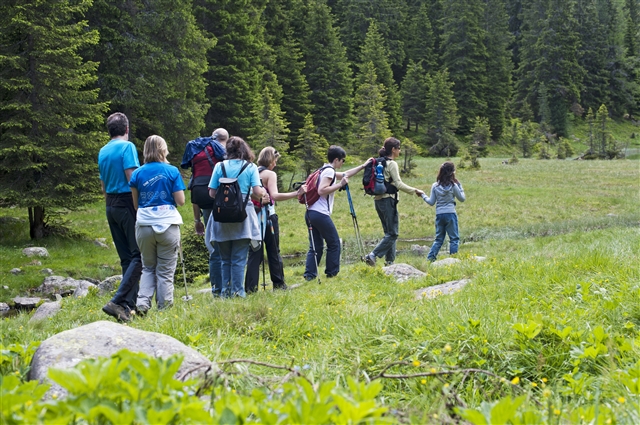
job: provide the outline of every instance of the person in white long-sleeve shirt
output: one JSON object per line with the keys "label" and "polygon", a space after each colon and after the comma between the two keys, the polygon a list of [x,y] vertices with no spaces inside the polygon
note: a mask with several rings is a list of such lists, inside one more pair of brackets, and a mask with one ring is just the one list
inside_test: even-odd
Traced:
{"label": "person in white long-sleeve shirt", "polygon": [[161,136],[153,135],[146,139],[143,152],[145,164],[133,172],[129,185],[132,192],[134,205],[137,209],[136,238],[142,257],[142,275],[136,304],[139,312],[144,315],[151,307],[151,300],[156,294],[156,302],[159,309],[168,308],[173,304],[174,276],[177,265],[177,257],[180,241],[180,227],[183,223],[182,218],[176,207],[185,204],[185,186],[179,171],[176,167],[167,163],[166,159],[168,152],[166,141]]}
{"label": "person in white long-sleeve shirt", "polygon": [[430,196],[422,195],[426,203],[432,206],[436,204],[436,218],[435,223],[436,233],[434,242],[427,257],[431,261],[435,261],[447,233],[449,236],[449,253],[452,255],[458,253],[459,239],[458,219],[456,211],[456,199],[463,203],[466,199],[461,183],[455,178],[455,166],[452,162],[446,161],[440,168],[437,177],[437,181],[432,186]]}

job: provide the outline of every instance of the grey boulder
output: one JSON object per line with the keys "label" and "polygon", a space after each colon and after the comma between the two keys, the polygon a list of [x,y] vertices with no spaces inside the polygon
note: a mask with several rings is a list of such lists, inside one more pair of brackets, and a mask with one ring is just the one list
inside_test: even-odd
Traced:
{"label": "grey boulder", "polygon": [[384,267],[382,268],[386,275],[390,275],[394,277],[397,282],[404,282],[410,279],[419,279],[425,277],[426,275],[425,273],[407,264],[400,263]]}
{"label": "grey boulder", "polygon": [[46,302],[40,305],[28,322],[33,323],[38,322],[53,316],[61,309],[61,303],[58,301],[54,302]]}
{"label": "grey boulder", "polygon": [[443,295],[449,295],[460,290],[465,286],[470,283],[470,279],[462,279],[460,280],[452,281],[442,284],[420,289],[415,291],[415,298],[419,300],[426,299],[432,299],[438,296]]}
{"label": "grey boulder", "polygon": [[42,247],[29,247],[24,249],[23,249],[22,253],[27,256],[30,257],[35,256],[46,257],[50,256],[46,248]]}
{"label": "grey boulder", "polygon": [[42,283],[36,290],[38,292],[47,295],[53,295],[58,294],[63,296],[72,295],[76,297],[81,297],[86,296],[90,287],[94,287],[97,285],[85,280],[76,280],[70,277],[52,276],[47,276]]}

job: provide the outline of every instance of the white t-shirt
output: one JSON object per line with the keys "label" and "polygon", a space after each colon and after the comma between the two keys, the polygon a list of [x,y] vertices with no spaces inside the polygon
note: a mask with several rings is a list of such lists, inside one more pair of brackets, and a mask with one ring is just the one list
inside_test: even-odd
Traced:
{"label": "white t-shirt", "polygon": [[[321,196],[314,204],[309,207],[309,210],[318,212],[330,216],[332,213],[334,197],[334,191],[327,196]],[[336,171],[328,164],[324,164],[325,168],[327,166],[329,167],[323,170],[320,176],[320,182],[327,178],[331,179],[333,181]]]}

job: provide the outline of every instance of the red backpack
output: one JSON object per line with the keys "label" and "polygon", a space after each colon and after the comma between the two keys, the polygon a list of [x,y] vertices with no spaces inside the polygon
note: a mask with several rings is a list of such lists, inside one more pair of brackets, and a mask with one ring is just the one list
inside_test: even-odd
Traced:
{"label": "red backpack", "polygon": [[[309,206],[313,205],[320,197],[318,191],[318,187],[321,173],[327,168],[333,168],[330,164],[322,167],[315,171],[307,177],[305,183],[307,187],[307,192],[302,194],[298,195],[298,199],[299,203]],[[335,181],[335,172],[332,182],[332,185]]]}

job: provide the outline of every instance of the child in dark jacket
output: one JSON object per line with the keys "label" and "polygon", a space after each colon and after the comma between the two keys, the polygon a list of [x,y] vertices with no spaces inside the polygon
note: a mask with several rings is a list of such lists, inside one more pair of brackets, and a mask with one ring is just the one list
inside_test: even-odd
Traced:
{"label": "child in dark jacket", "polygon": [[446,161],[440,168],[437,177],[437,181],[432,186],[430,196],[422,195],[425,202],[432,206],[436,204],[436,216],[435,223],[436,233],[435,240],[431,248],[427,258],[431,261],[435,261],[439,251],[445,239],[445,234],[449,234],[449,251],[451,255],[458,253],[459,237],[458,222],[455,199],[464,202],[466,198],[462,186],[455,176],[455,166],[452,162]]}

